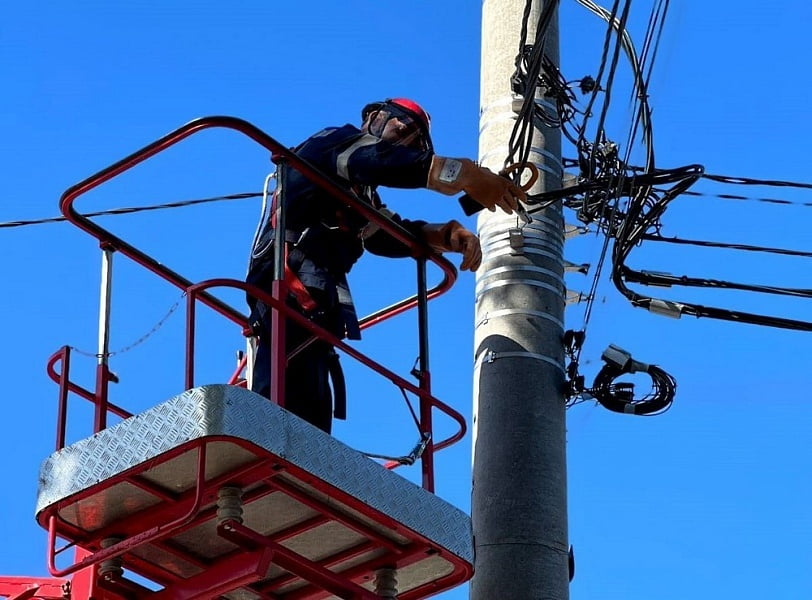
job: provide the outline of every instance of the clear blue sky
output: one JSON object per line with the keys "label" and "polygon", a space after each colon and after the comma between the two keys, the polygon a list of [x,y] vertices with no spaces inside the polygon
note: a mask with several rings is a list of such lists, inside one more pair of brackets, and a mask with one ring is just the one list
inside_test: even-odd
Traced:
{"label": "clear blue sky", "polygon": [[[0,222],[54,216],[64,189],[193,118],[211,114],[239,115],[290,146],[324,125],[356,122],[360,107],[369,100],[405,94],[423,103],[433,115],[435,146],[442,155],[477,157],[480,3],[460,0],[399,2],[194,2],[33,2],[5,4],[0,14],[1,163],[4,198]],[[570,541],[576,549],[577,574],[570,593],[577,600],[789,599],[812,597],[812,517],[810,513],[810,334],[700,319],[669,320],[632,308],[604,281],[590,325],[582,372],[592,380],[606,344],[614,343],[675,375],[679,390],[673,409],[662,417],[642,418],[613,414],[591,404],[578,405],[568,413]],[[673,167],[698,161],[711,173],[809,181],[810,4],[796,0],[777,3],[691,0],[672,4],[650,88],[658,166]],[[0,473],[5,484],[0,521],[0,575],[45,575],[45,535],[32,518],[39,464],[53,449],[57,389],[43,371],[48,356],[64,343],[94,352],[100,256],[91,238],[64,223],[0,230],[5,292],[1,298],[5,430],[0,438]],[[207,132],[78,202],[79,209],[91,210],[259,190],[270,163],[259,148],[231,133]],[[242,275],[260,204],[254,200],[102,219],[102,223],[192,279]],[[683,197],[664,218],[666,235],[809,249],[812,208]],[[432,365],[436,395],[471,417],[474,276],[464,273],[454,291],[432,304]],[[181,391],[182,311],[177,311],[153,337],[110,362],[123,381],[112,390],[114,400],[138,412]],[[417,436],[396,390],[349,366],[350,421],[336,424],[336,437],[364,450],[400,455],[410,448]],[[800,259],[764,259],[721,251],[656,253],[643,246],[634,253],[635,265],[671,273],[810,287],[808,265]],[[119,258],[116,266],[111,349],[123,348],[150,330],[181,295]],[[561,1],[561,65],[568,80],[596,73],[605,26],[573,0]],[[362,314],[409,293],[413,279],[409,265],[367,257],[352,275],[353,291]],[[241,336],[203,315],[198,383],[222,381],[230,374]],[[416,357],[411,314],[368,334],[359,347],[406,374]],[[467,511],[470,505],[470,438],[438,456],[438,493]],[[799,318],[809,316],[809,302],[783,302],[774,297],[688,292],[668,297]],[[391,206],[403,214],[432,220],[463,219],[454,201],[425,191],[385,194]],[[629,122],[627,95],[619,93],[609,124],[610,137],[625,145]],[[699,189],[812,201],[809,193],[703,185]],[[599,238],[578,239],[566,248],[569,261],[594,263]],[[70,434],[74,440],[88,435],[90,410],[76,401],[71,408]],[[639,47],[651,3],[634,3],[632,33]],[[92,385],[93,359],[75,357],[76,380]],[[567,327],[581,327],[582,306],[567,311]],[[468,597],[465,586],[441,596],[450,600]],[[588,280],[572,278],[571,288],[588,290]]]}

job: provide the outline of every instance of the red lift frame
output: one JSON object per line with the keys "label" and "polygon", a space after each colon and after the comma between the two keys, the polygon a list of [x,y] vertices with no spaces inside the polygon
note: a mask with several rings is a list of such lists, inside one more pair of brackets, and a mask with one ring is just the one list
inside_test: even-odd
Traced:
{"label": "red lift frame", "polygon": [[[340,187],[284,146],[248,122],[232,117],[214,116],[194,120],[70,188],[62,195],[60,207],[67,220],[96,238],[104,251],[118,251],[187,293],[187,320],[185,381],[187,389],[194,386],[195,302],[200,301],[247,331],[247,317],[206,291],[214,287],[227,287],[245,290],[274,309],[283,328],[285,319],[291,319],[420,399],[420,431],[432,434],[432,408],[440,410],[458,423],[459,431],[435,444],[431,439],[421,457],[423,487],[434,492],[433,453],[463,439],[467,426],[461,414],[431,395],[428,361],[427,301],[447,291],[456,279],[456,271],[451,263],[390,220]],[[417,258],[418,293],[361,320],[362,329],[377,324],[417,306],[420,352],[417,386],[395,374],[287,307],[283,299],[287,293],[284,280],[276,281],[271,294],[243,282],[231,279],[214,279],[198,283],[191,282],[85,217],[74,209],[73,204],[78,197],[197,132],[210,128],[233,129],[249,137],[271,152],[275,162],[282,162],[300,172],[346,205],[350,206],[411,249],[413,256]],[[91,391],[70,381],[70,350],[66,345],[51,357],[47,366],[49,376],[60,385],[56,443],[57,450],[65,446],[67,406],[68,397],[71,392],[95,404],[94,432],[106,428],[108,412],[124,418],[132,415],[109,401],[108,390],[111,374],[104,360],[97,366],[95,390]],[[285,555],[277,544],[252,538],[252,532],[234,523],[227,523],[221,530],[222,535],[240,540],[243,545],[266,548],[258,554],[258,560],[265,561],[269,551],[278,557]],[[53,575],[61,575],[73,572],[104,559],[107,553],[103,550],[81,558],[68,569],[56,569],[56,538],[53,521],[49,525],[49,566]],[[426,261],[434,262],[444,273],[444,279],[431,290],[426,288]],[[281,336],[274,340],[279,365],[284,366],[284,344]],[[21,583],[21,578],[2,578],[0,582],[0,595],[4,586]],[[272,381],[272,397],[281,398],[281,380]],[[315,579],[330,584],[330,572],[314,572]],[[42,585],[62,585],[65,580],[47,579]],[[15,599],[37,597],[22,591]],[[33,585],[38,584],[35,580],[25,579]],[[60,372],[56,370],[56,363],[61,363]]]}
{"label": "red lift frame", "polygon": [[[244,289],[266,302],[272,297],[257,288],[232,280],[215,280],[218,284],[195,284],[76,211],[73,205],[77,198],[190,136],[206,129],[225,128],[240,132],[270,151],[276,162],[282,162],[296,170],[407,246],[418,260],[418,293],[362,319],[361,327],[366,328],[398,315],[416,306],[419,312],[418,321],[420,352],[419,389],[336,339],[328,332],[298,318],[299,323],[399,385],[418,395],[420,399],[420,432],[432,433],[432,406],[443,412],[459,423],[458,432],[437,444],[430,440],[421,457],[423,486],[430,491],[434,491],[433,453],[464,438],[467,426],[461,414],[432,396],[430,392],[430,372],[428,362],[427,301],[449,290],[456,280],[456,270],[450,262],[390,219],[343,189],[324,174],[283,145],[249,122],[235,117],[211,116],[193,120],[70,188],[61,197],[60,208],[67,220],[99,240],[102,249],[112,249],[126,256],[168,282],[187,292],[194,289],[199,300],[246,331],[247,319],[242,313],[203,290],[212,285],[225,285]],[[70,382],[66,368],[57,378],[53,365],[68,352],[62,348],[49,362],[49,374],[60,386],[60,401],[63,396],[63,388],[75,392],[96,404],[95,432],[105,428],[107,411],[130,416],[119,407],[111,406],[108,398],[109,370],[103,361],[97,367],[95,392],[91,393]],[[436,264],[444,274],[443,280],[431,290],[427,290],[425,264],[427,260]],[[275,312],[296,319],[299,315],[287,309],[278,299],[286,297],[283,279],[273,292]],[[194,339],[193,316],[188,316],[187,340]],[[285,346],[278,338],[275,342],[278,351]],[[64,417],[65,403],[60,402],[60,415]],[[58,426],[64,433],[64,419],[59,419]],[[283,361],[283,352],[276,351],[274,355]],[[187,347],[187,370],[191,352]],[[186,383],[192,379],[187,371]]]}

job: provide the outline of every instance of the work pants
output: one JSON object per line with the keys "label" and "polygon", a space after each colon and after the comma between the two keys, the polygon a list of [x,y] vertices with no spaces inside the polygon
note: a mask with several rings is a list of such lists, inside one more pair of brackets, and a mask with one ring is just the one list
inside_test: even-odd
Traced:
{"label": "work pants", "polygon": [[[329,383],[330,362],[333,358],[333,350],[331,345],[319,339],[315,339],[288,361],[285,378],[285,404],[284,408],[327,433],[331,433],[332,415],[332,393]],[[253,373],[252,391],[270,398],[270,387],[272,354],[270,328],[271,311],[268,311],[264,318],[260,320],[261,327]],[[313,338],[310,331],[288,319],[285,324],[286,353],[289,354],[304,342]]]}

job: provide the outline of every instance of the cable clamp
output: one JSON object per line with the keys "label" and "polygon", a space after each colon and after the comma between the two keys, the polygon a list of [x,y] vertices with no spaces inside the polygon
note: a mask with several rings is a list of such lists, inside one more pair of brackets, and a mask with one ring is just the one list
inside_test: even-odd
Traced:
{"label": "cable clamp", "polygon": [[513,227],[508,230],[509,244],[511,249],[510,253],[512,256],[523,255],[524,253],[524,236],[521,228],[517,227]]}
{"label": "cable clamp", "polygon": [[648,310],[652,313],[673,318],[679,319],[685,307],[685,305],[681,303],[658,299],[652,299],[649,301]]}
{"label": "cable clamp", "polygon": [[518,115],[522,110],[524,103],[524,98],[522,95],[514,93],[512,96],[511,105],[511,110]]}
{"label": "cable clamp", "polygon": [[610,344],[606,350],[602,354],[601,358],[608,364],[615,367],[623,373],[648,372],[649,368],[648,364],[637,361],[633,359],[630,353],[617,346]]}

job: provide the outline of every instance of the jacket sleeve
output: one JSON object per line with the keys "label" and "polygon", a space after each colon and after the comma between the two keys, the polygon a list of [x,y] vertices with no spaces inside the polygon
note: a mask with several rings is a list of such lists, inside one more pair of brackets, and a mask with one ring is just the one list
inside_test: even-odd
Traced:
{"label": "jacket sleeve", "polygon": [[330,175],[334,175],[352,185],[393,187],[398,188],[422,188],[427,186],[433,153],[429,151],[395,145],[365,133],[350,124],[335,128],[328,128],[312,136],[296,149],[299,155]]}
{"label": "jacket sleeve", "polygon": [[[296,150],[301,156],[329,174],[333,174],[352,185],[368,186],[374,188],[380,186],[403,188],[421,188],[426,186],[433,153],[395,145],[364,133],[352,125],[337,128],[329,128],[311,137]],[[407,247],[370,223],[362,233],[364,247],[372,253],[392,257],[403,257],[412,255]],[[421,236],[425,221],[414,221],[403,218],[381,206],[384,213],[416,236]],[[302,178],[294,175],[300,184],[320,196],[317,188]],[[297,188],[286,197],[301,199],[305,194]],[[293,220],[293,205],[288,215]]]}
{"label": "jacket sleeve", "polygon": [[335,172],[342,178],[354,184],[403,188],[426,188],[432,157],[432,152],[394,145],[371,135],[360,133],[345,146],[336,149],[335,162]]}
{"label": "jacket sleeve", "polygon": [[[371,222],[362,233],[364,248],[374,254],[382,256],[398,258],[413,255],[409,248],[376,226]],[[404,219],[384,206],[379,210],[419,239],[423,238],[422,230],[427,221]]]}

